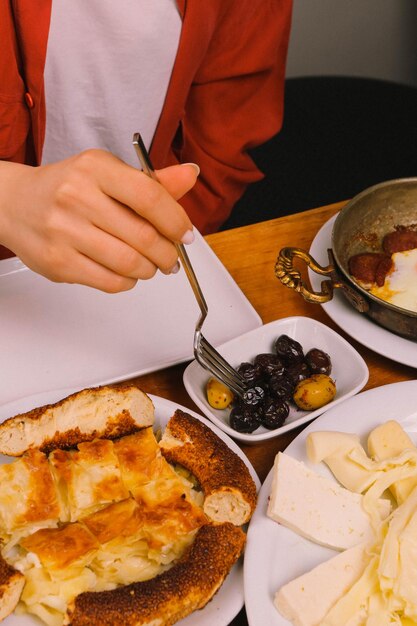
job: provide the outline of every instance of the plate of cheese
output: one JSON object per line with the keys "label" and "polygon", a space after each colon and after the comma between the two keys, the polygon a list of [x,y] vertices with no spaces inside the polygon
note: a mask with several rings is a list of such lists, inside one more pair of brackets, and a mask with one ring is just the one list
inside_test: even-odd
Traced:
{"label": "plate of cheese", "polygon": [[245,604],[250,626],[362,626],[366,624],[414,626],[417,622],[417,540],[417,415],[417,380],[388,385],[363,392],[326,413],[311,424],[282,452],[277,454],[274,465],[261,489],[258,506],[249,526],[244,568]]}

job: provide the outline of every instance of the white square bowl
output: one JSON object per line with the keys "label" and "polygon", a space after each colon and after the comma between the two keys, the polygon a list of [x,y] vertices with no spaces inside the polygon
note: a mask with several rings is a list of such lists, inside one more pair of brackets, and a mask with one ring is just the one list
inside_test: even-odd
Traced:
{"label": "white square bowl", "polygon": [[252,361],[257,354],[274,351],[274,342],[280,335],[285,334],[299,342],[305,353],[312,348],[318,348],[329,354],[332,362],[331,376],[336,384],[336,395],[333,401],[314,411],[303,411],[291,405],[289,415],[283,426],[272,431],[261,426],[252,433],[241,433],[230,427],[229,422],[230,409],[222,410],[213,409],[207,401],[205,388],[210,373],[194,361],[186,368],[183,378],[185,387],[189,395],[205,416],[231,437],[247,444],[253,444],[273,438],[310,421],[360,391],[367,383],[369,372],[366,363],[356,350],[341,336],[322,323],[310,318],[298,316],[285,318],[269,323],[216,347],[229,363],[236,368],[244,361]]}

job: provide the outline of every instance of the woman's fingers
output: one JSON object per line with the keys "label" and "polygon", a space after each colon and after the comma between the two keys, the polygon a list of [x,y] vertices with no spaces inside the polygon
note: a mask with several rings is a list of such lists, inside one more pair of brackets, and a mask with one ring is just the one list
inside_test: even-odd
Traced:
{"label": "woman's fingers", "polygon": [[[101,166],[97,172],[97,181],[100,188],[106,195],[125,205],[151,223],[159,232],[172,241],[189,241],[192,224],[185,211],[170,193],[180,197],[190,190],[197,180],[197,169],[192,165],[180,165],[157,171],[160,183],[152,179],[142,172],[135,169],[118,160],[112,155],[100,152]],[[85,159],[95,158],[94,154],[84,154]],[[166,183],[170,189],[165,188]],[[91,166],[91,162],[85,165]]]}
{"label": "woman's fingers", "polygon": [[136,284],[138,279],[129,277],[123,276],[96,262],[90,258],[79,253],[71,253],[71,263],[67,265],[64,271],[54,275],[49,273],[45,274],[47,278],[56,282],[77,283],[103,291],[107,293],[116,293],[132,289]]}
{"label": "woman's fingers", "polygon": [[[175,265],[178,257],[177,251],[173,242],[162,235],[151,223],[140,216],[127,207],[102,194],[90,196],[88,202],[92,204],[91,208],[94,230],[89,229],[85,225],[77,230],[78,249],[107,266],[115,269],[114,263],[116,259],[120,268],[136,265],[135,257],[142,255],[146,258],[158,269],[165,273],[169,273]],[[100,234],[104,236],[106,244],[102,245]],[[125,274],[130,275],[131,269]],[[96,209],[100,206],[100,210]]]}
{"label": "woman's fingers", "polygon": [[154,231],[152,235],[152,245],[149,251],[137,250],[138,246],[128,244],[118,237],[111,235],[96,227],[91,225],[80,233],[77,243],[77,250],[88,258],[122,276],[137,279],[146,280],[153,277],[158,269],[167,275],[175,270],[177,262],[177,253],[174,245],[159,235],[150,225],[145,222],[143,227],[148,227]]}
{"label": "woman's fingers", "polygon": [[174,243],[159,232],[155,226],[129,208],[106,195],[99,188],[93,188],[85,194],[81,203],[68,188],[65,193],[61,195],[60,200],[63,210],[54,212],[54,217],[45,226],[44,236],[50,241],[49,256],[59,257],[60,249],[56,242],[64,243],[103,265],[126,276],[147,279],[158,269],[167,274],[175,267],[178,255]]}
{"label": "woman's fingers", "polygon": [[178,200],[190,190],[194,185],[200,172],[200,168],[195,163],[186,163],[165,168],[156,172],[158,179],[171,196]]}
{"label": "woman's fingers", "polygon": [[90,150],[59,163],[37,168],[12,164],[7,168],[0,168],[0,182],[4,182],[5,200],[0,206],[1,241],[18,255],[32,269],[55,281],[77,282],[110,292],[120,291],[133,287],[137,280],[151,278],[159,268],[164,274],[175,270],[177,262],[176,242],[182,241],[188,244],[192,239],[192,225],[186,213],[176,200],[192,187],[197,177],[197,169],[192,165],[174,166],[157,172],[161,182],[153,180],[140,171],[127,165],[109,153],[97,150]]}

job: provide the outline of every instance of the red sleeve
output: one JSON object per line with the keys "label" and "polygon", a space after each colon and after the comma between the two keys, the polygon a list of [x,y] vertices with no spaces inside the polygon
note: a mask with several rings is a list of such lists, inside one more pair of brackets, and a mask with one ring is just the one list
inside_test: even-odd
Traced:
{"label": "red sleeve", "polygon": [[285,66],[290,28],[292,1],[288,0],[240,0],[229,3],[216,27],[208,51],[192,83],[186,103],[185,112],[175,145],[170,154],[170,162],[196,162],[202,170],[195,188],[181,200],[196,227],[203,233],[214,232],[228,217],[234,204],[242,194],[249,183],[259,180],[262,176],[246,151],[263,143],[277,133],[282,126]]}

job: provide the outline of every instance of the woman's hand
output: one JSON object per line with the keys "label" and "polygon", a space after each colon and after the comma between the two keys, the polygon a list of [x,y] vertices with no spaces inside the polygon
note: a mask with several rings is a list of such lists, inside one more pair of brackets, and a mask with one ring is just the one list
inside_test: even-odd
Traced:
{"label": "woman's hand", "polygon": [[89,150],[64,161],[36,168],[18,164],[4,162],[0,164],[0,242],[14,252],[28,267],[54,281],[85,284],[108,292],[118,292],[132,288],[138,280],[151,278],[158,269],[167,274],[176,271],[178,264],[175,242],[190,243],[193,238],[191,222],[183,209],[176,201],[192,188],[198,175],[198,168],[192,164],[178,165],[157,171],[159,183],[105,151]]}

